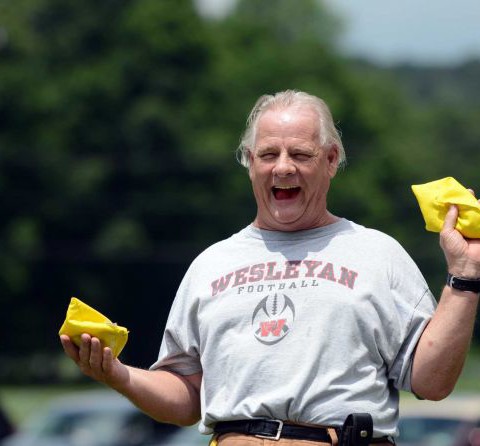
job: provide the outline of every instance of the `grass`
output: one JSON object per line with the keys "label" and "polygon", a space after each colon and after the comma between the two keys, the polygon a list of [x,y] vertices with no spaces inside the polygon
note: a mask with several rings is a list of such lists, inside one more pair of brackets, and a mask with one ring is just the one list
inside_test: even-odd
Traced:
{"label": "grass", "polygon": [[461,376],[457,385],[456,390],[460,391],[476,393],[480,393],[480,348],[478,347],[474,349],[473,348],[468,357]]}
{"label": "grass", "polygon": [[93,388],[97,388],[101,385],[94,384],[89,385],[75,386],[45,385],[17,386],[4,386],[0,387],[0,403],[12,420],[16,425],[22,424],[26,419],[37,412],[42,410],[49,400],[66,393],[79,391]]}

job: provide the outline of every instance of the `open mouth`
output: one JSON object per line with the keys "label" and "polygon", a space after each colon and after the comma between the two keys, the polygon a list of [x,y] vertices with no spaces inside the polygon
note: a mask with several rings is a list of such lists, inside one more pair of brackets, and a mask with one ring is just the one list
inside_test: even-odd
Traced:
{"label": "open mouth", "polygon": [[276,200],[286,200],[295,198],[300,192],[301,188],[297,186],[287,186],[281,187],[275,186],[273,187],[272,188],[272,192]]}

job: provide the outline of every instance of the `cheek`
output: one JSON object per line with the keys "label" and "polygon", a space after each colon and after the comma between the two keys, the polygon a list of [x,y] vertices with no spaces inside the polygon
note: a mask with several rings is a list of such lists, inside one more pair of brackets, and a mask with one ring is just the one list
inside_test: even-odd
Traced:
{"label": "cheek", "polygon": [[252,182],[254,181],[258,183],[260,182],[264,182],[269,181],[271,169],[270,168],[265,166],[266,167],[259,166],[258,164],[256,165],[251,165],[249,169],[249,175],[250,179]]}
{"label": "cheek", "polygon": [[329,173],[325,170],[319,175],[313,175],[308,178],[305,178],[307,184],[307,188],[309,189],[311,193],[323,195],[329,187],[331,180]]}
{"label": "cheek", "polygon": [[256,181],[259,179],[260,175],[259,167],[255,163],[251,163],[249,169],[249,175],[251,182]]}

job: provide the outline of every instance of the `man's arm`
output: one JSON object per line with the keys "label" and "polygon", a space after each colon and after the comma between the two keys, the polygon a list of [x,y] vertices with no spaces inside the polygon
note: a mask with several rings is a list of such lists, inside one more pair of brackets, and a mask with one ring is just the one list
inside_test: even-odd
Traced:
{"label": "man's arm", "polygon": [[[443,291],[436,312],[424,331],[418,343],[413,363],[412,380],[412,391],[424,399],[439,400],[444,398],[452,392],[462,370],[470,345],[475,321],[479,298],[478,294],[461,291],[446,286]],[[466,239],[455,229],[458,213],[456,206],[452,206],[446,216],[444,226],[440,235],[440,243],[445,255],[449,272],[455,276],[467,278],[480,278],[480,239]]]}
{"label": "man's arm", "polygon": [[158,421],[184,426],[196,423],[200,418],[200,388],[202,377],[202,372],[193,375],[183,376],[167,371],[160,370],[156,371],[143,370],[125,365],[114,357],[110,348],[102,348],[99,339],[84,334],[79,348],[72,343],[68,336],[61,335],[61,343],[66,353],[77,365],[84,374],[112,388],[125,396],[143,411]]}

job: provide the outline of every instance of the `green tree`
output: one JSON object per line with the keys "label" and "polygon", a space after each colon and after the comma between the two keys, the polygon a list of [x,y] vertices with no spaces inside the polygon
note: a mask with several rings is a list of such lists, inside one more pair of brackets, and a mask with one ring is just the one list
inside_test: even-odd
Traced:
{"label": "green tree", "polygon": [[[0,54],[0,180],[3,187],[2,204],[0,271],[3,309],[1,316],[5,351],[23,351],[58,348],[56,334],[70,296],[75,294],[95,305],[121,300],[117,317],[126,316],[142,301],[147,312],[153,304],[152,294],[165,299],[167,308],[176,285],[168,280],[179,267],[190,260],[198,248],[191,245],[195,237],[185,237],[193,207],[186,199],[184,175],[188,170],[180,149],[187,139],[198,96],[197,86],[202,84],[210,65],[209,45],[204,25],[188,0],[155,2],[150,0],[97,2],[8,0],[2,3],[1,28],[5,36]],[[150,344],[137,340],[138,356],[159,342],[162,313],[157,320],[149,319],[147,328],[156,335]],[[148,289],[144,284],[146,262],[156,262],[162,280],[152,282]],[[135,324],[142,324],[138,306]],[[195,191],[195,179],[186,188]],[[14,328],[17,336],[7,336]]]}
{"label": "green tree", "polygon": [[[341,58],[335,42],[343,26],[320,1],[310,0],[300,2],[241,0],[233,14],[222,20],[201,20],[189,0],[109,0],[104,2],[64,0],[4,0],[0,5],[0,183],[2,187],[0,231],[0,289],[3,307],[0,317],[4,352],[60,351],[56,335],[71,295],[82,298],[130,329],[131,338],[123,354],[127,361],[147,366],[157,351],[165,319],[177,286],[189,262],[203,247],[238,230],[254,218],[255,208],[246,171],[234,163],[234,154],[248,112],[259,95],[290,88],[308,91],[326,100],[343,135],[348,161],[346,171],[339,173],[332,186],[329,205],[335,213],[390,233],[406,245],[435,287],[444,262],[433,235],[427,233],[409,185],[435,179],[450,171],[453,145],[466,165],[475,155],[477,113],[469,106],[470,116],[458,106],[453,109],[415,100],[392,72]],[[465,179],[473,179],[474,163],[461,169]]]}

